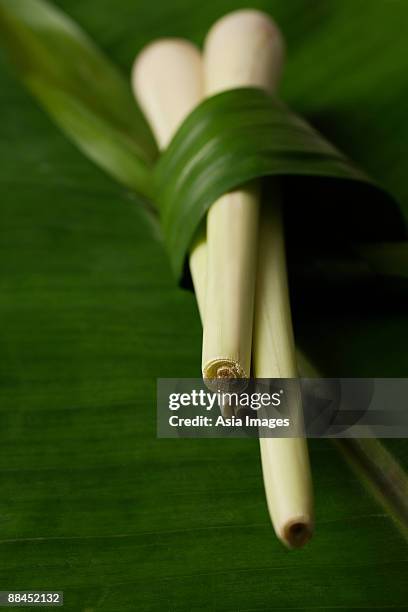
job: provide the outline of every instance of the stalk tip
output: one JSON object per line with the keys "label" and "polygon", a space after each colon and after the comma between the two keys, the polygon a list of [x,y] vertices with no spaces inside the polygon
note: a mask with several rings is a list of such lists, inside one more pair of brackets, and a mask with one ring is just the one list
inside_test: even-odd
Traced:
{"label": "stalk tip", "polygon": [[305,520],[300,519],[289,522],[284,528],[283,533],[284,540],[287,545],[291,548],[299,548],[304,546],[311,538],[313,533],[311,524]]}

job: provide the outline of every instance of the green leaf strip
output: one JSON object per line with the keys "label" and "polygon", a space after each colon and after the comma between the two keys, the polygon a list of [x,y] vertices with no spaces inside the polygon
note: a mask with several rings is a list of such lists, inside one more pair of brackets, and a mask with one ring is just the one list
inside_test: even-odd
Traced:
{"label": "green leaf strip", "polygon": [[152,134],[144,117],[134,100],[128,82],[78,26],[66,15],[44,0],[0,0],[0,32],[1,44],[5,48],[16,67],[22,80],[64,132],[87,156],[122,183],[144,195],[149,196],[151,184],[151,168],[157,156],[157,148]]}
{"label": "green leaf strip", "polygon": [[[276,175],[291,175],[290,196],[286,195],[296,206],[296,215],[302,214],[297,225],[303,226],[313,208],[328,215],[328,233],[333,220],[347,219],[346,230],[350,239],[359,240],[384,238],[391,240],[405,236],[399,210],[393,199],[307,123],[292,112],[279,100],[256,88],[241,88],[221,93],[205,101],[190,114],[181,126],[156,166],[154,196],[159,207],[164,235],[174,272],[179,277],[182,271],[184,260],[195,233],[210,205],[226,192],[238,187],[252,179]],[[298,183],[298,177],[308,177],[315,179]],[[299,187],[297,193],[293,191],[294,182]],[[371,218],[369,223],[365,223],[368,212]]]}
{"label": "green leaf strip", "polygon": [[403,534],[408,540],[408,476],[392,454],[388,451],[380,441],[375,439],[340,439],[333,441],[348,462],[377,500],[392,517]]}
{"label": "green leaf strip", "polygon": [[[402,465],[398,462],[395,456],[385,447],[384,443],[377,439],[338,438],[331,441],[341,453],[350,467],[377,501],[392,518],[404,537],[408,539],[408,476]],[[302,376],[313,378],[322,377],[322,371],[298,348],[297,355],[298,366]]]}

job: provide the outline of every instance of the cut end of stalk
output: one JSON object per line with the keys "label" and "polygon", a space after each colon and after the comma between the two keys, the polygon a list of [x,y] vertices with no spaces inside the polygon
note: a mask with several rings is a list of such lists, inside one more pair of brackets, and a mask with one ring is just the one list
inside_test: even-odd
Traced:
{"label": "cut end of stalk", "polygon": [[226,359],[216,359],[204,365],[202,375],[207,387],[211,389],[223,389],[230,388],[232,386],[237,390],[246,386],[248,377],[238,361]]}
{"label": "cut end of stalk", "polygon": [[303,518],[298,518],[300,519],[295,519],[289,522],[284,526],[283,533],[283,541],[288,547],[293,549],[303,547],[311,538],[313,534],[313,530],[312,525],[308,521]]}
{"label": "cut end of stalk", "polygon": [[219,378],[234,378],[235,376],[234,369],[229,366],[228,366],[222,365],[224,366],[219,366],[216,373],[216,377]]}
{"label": "cut end of stalk", "polygon": [[238,361],[222,358],[218,358],[207,363],[203,368],[203,377],[206,379],[233,379],[248,378],[244,370]]}

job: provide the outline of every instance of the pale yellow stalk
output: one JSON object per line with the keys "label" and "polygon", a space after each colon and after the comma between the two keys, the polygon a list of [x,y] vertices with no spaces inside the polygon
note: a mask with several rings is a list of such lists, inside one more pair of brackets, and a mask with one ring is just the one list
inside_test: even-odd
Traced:
{"label": "pale yellow stalk", "polygon": [[[203,98],[203,82],[201,54],[195,45],[185,39],[158,39],[146,47],[138,56],[135,61],[132,72],[132,85],[134,93],[149,122],[160,149],[163,150],[169,143],[176,130],[187,116]],[[196,240],[190,251],[189,261],[191,273],[199,307],[202,314],[206,284],[205,277],[201,276],[202,268],[201,263],[205,241],[205,231],[202,236]]]}
{"label": "pale yellow stalk", "polygon": [[[211,206],[207,218],[208,265],[207,272],[207,289],[203,336],[202,370],[204,379],[223,378],[246,378],[250,376],[254,295],[257,260],[257,245],[260,189],[259,182],[255,181],[243,187],[226,194]],[[265,14],[254,10],[241,10],[230,14],[217,21],[206,36],[204,52],[205,95],[209,96],[232,88],[253,86],[273,91],[278,80],[283,59],[283,42],[279,31],[272,20]]]}
{"label": "pale yellow stalk", "polygon": [[[253,360],[254,374],[256,378],[294,378],[298,376],[293,336],[287,279],[284,238],[278,188],[277,185],[272,202],[265,202],[262,212],[262,222],[260,230],[259,256],[255,305],[253,349]],[[306,438],[260,438],[260,445],[266,497],[271,518],[276,533],[283,543],[292,548],[301,546],[307,542],[313,531],[313,493],[309,459]],[[302,409],[300,392],[292,384],[290,397],[285,400],[290,412],[292,421],[302,422]]]}
{"label": "pale yellow stalk", "polygon": [[[202,96],[202,79],[201,58],[197,49],[186,41],[169,39],[150,44],[138,57],[133,68],[132,83],[136,96],[150,123],[160,147],[164,148],[181,122],[200,100]],[[258,270],[260,280],[257,284],[257,296],[265,291],[265,299],[257,298],[255,329],[254,363],[257,377],[292,376],[294,371],[293,345],[287,340],[292,338],[284,261],[284,251],[280,222],[272,222],[261,233],[261,248]],[[280,440],[266,439],[261,441],[262,460],[268,505],[277,535],[287,544],[293,546],[302,544],[312,525],[312,510],[310,478],[306,444],[303,440],[284,439]],[[190,254],[190,267],[201,317],[203,321],[206,305],[207,249],[205,234],[195,242]],[[269,236],[272,242],[268,244]]]}

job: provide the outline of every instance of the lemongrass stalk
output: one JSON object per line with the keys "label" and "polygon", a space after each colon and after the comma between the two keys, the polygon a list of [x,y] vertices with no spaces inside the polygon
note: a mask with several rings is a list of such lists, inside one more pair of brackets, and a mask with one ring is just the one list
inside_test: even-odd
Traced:
{"label": "lemongrass stalk", "polygon": [[[262,224],[260,230],[259,255],[255,307],[253,349],[253,365],[255,378],[293,378],[298,376],[297,370],[288,291],[283,228],[278,189],[277,184],[272,202],[266,202],[262,211]],[[283,543],[291,548],[300,547],[308,541],[313,531],[313,493],[307,442],[302,436],[298,438],[260,438],[261,455],[265,490],[269,512],[276,533]],[[298,421],[302,419],[301,395],[294,389],[288,401],[291,415]]]}
{"label": "lemongrass stalk", "polygon": [[[297,376],[297,372],[287,282],[284,241],[278,191],[274,196],[275,208],[265,208],[262,215],[262,223],[260,237],[254,332],[254,363],[255,375],[259,378],[291,378]],[[260,438],[260,448],[265,490],[268,508],[276,534],[285,545],[291,548],[299,547],[306,543],[313,533],[313,497],[309,458],[306,440],[302,438]],[[207,255],[208,251],[205,237],[201,236],[199,244],[190,260],[190,266],[194,281],[200,314],[203,322],[205,303],[205,281],[207,274]],[[297,412],[300,419],[301,403],[291,407],[292,415]],[[224,416],[229,416],[233,411],[229,406],[222,406]],[[296,402],[300,397],[293,392],[290,397]]]}
{"label": "lemongrass stalk", "polygon": [[[203,98],[203,81],[201,53],[191,42],[181,39],[160,39],[146,46],[135,60],[132,72],[132,85],[134,93],[150,124],[160,149],[163,150],[168,144],[179,126],[185,118]],[[199,235],[191,247],[189,257],[189,264],[201,318],[203,318],[205,303],[206,281],[206,262],[205,229]]]}
{"label": "lemongrass stalk", "polygon": [[[208,267],[207,272],[207,288],[203,338],[202,370],[204,379],[223,378],[246,378],[250,376],[255,280],[256,274],[259,206],[259,184],[255,181],[242,188],[226,194],[213,204],[207,216]],[[240,10],[223,17],[212,27],[206,38],[203,57],[204,61],[205,92],[207,96],[229,89],[244,86],[253,86],[273,91],[278,80],[283,59],[283,42],[279,30],[268,16],[258,11],[250,10]]]}
{"label": "lemongrass stalk", "polygon": [[[135,60],[132,72],[132,87],[135,95],[149,122],[160,149],[163,150],[169,143],[176,130],[184,119],[203,98],[202,60],[201,55],[197,48],[187,41],[179,39],[159,39],[146,47]],[[207,252],[205,227],[199,233],[192,245],[189,256],[189,265],[201,319],[204,320],[207,270]],[[222,405],[221,410],[225,416],[233,414],[232,407]]]}
{"label": "lemongrass stalk", "polygon": [[146,46],[135,59],[132,71],[132,86],[135,96],[146,116],[161,151],[167,146],[179,126],[185,118],[203,98],[202,58],[199,49],[187,40],[174,38],[164,38],[153,42]]}
{"label": "lemongrass stalk", "polygon": [[[150,123],[159,145],[163,149],[168,143],[172,135],[184,118],[200,100],[202,93],[201,68],[201,57],[197,49],[187,41],[175,40],[161,40],[147,47],[138,57],[133,68],[132,83],[136,96]],[[290,447],[290,440],[282,440],[280,445],[271,440],[261,441],[263,465],[269,509],[272,517],[282,517],[282,509],[278,513],[274,509],[274,505],[286,505],[279,498],[287,494],[273,478],[274,471],[269,468],[274,465],[275,455],[283,459],[282,445],[293,452],[297,450]],[[190,267],[202,322],[206,306],[207,246],[204,232],[196,241],[191,250],[190,257]],[[273,523],[279,535],[277,528],[281,524],[292,525],[293,515],[289,514],[279,522],[273,518]],[[291,465],[294,460],[289,457],[283,462]],[[279,475],[284,481],[286,469]],[[272,488],[276,488],[276,496],[272,498]],[[261,356],[261,363],[267,358]],[[292,527],[292,532],[297,530]],[[293,491],[289,494],[293,497]]]}
{"label": "lemongrass stalk", "polygon": [[[255,375],[259,378],[291,378],[297,376],[297,372],[288,292],[282,222],[278,192],[275,196],[276,207],[263,210],[260,237],[254,332],[254,363]],[[285,545],[291,548],[297,548],[306,543],[313,533],[313,497],[309,458],[306,440],[302,438],[260,438],[260,448],[265,490],[268,508],[276,534]],[[191,270],[195,281],[196,293],[202,322],[205,306],[205,280],[207,273],[207,245],[203,236],[193,258],[194,264]],[[232,412],[229,407],[223,406],[223,412],[226,417]],[[292,407],[292,413],[301,411],[301,404]],[[299,397],[295,393],[291,395],[295,400]]]}

